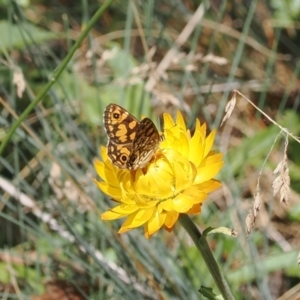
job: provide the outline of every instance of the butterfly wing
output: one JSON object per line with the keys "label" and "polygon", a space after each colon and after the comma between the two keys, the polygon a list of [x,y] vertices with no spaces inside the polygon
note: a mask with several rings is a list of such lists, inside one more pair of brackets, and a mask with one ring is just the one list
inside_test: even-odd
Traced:
{"label": "butterfly wing", "polygon": [[137,129],[135,137],[133,141],[132,146],[131,153],[127,162],[127,168],[135,170],[139,168],[143,168],[151,159],[158,148],[161,138],[157,129],[155,125],[150,118],[144,118],[140,123]]}
{"label": "butterfly wing", "polygon": [[122,107],[118,105],[114,104],[109,104],[106,108],[104,112],[104,124],[108,137],[108,155],[114,164],[118,167],[122,169],[127,168],[126,164],[128,160],[131,153],[132,149],[133,142],[136,136],[137,129],[139,126],[139,121],[126,110]]}

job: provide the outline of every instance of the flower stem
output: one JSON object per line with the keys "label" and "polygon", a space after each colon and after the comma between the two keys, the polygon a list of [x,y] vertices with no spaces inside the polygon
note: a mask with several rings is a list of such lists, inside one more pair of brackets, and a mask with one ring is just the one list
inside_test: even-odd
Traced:
{"label": "flower stem", "polygon": [[196,226],[186,214],[182,214],[179,219],[181,224],[189,234],[196,246],[201,253],[204,260],[219,290],[222,295],[224,300],[234,300],[234,298],[224,276],[223,276],[206,240],[205,235],[202,235]]}
{"label": "flower stem", "polygon": [[12,125],[10,129],[4,138],[0,146],[0,155],[2,154],[7,144],[15,131],[19,126],[25,119],[32,110],[44,97],[47,93],[51,87],[56,81],[69,62],[73,56],[75,52],[79,47],[82,42],[96,22],[100,19],[99,18],[106,10],[112,3],[115,0],[106,0],[106,2],[101,5],[94,15],[87,24],[85,28],[76,41],[60,65],[54,72],[51,79],[49,81],[43,88],[33,101],[31,102],[20,116]]}

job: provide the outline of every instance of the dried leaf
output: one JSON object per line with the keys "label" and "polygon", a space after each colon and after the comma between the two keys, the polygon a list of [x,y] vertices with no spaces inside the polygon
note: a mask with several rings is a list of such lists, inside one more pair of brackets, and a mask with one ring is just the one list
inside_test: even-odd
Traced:
{"label": "dried leaf", "polygon": [[279,193],[281,202],[287,203],[289,198],[290,192],[290,183],[289,170],[287,162],[287,157],[285,152],[284,157],[284,159],[278,164],[273,173],[274,174],[278,174],[278,175],[274,180],[272,186],[273,190],[273,194],[274,196],[278,194]]}
{"label": "dried leaf", "polygon": [[204,56],[202,60],[204,62],[211,62],[215,63],[219,65],[225,65],[229,62],[228,61],[226,58],[218,56],[212,55],[214,54],[211,54]]}
{"label": "dried leaf", "polygon": [[261,201],[260,190],[259,188],[258,188],[254,197],[253,209],[253,213],[255,218],[257,217],[260,210]]}
{"label": "dried leaf", "polygon": [[13,82],[16,86],[17,90],[17,96],[20,98],[22,98],[22,96],[25,90],[26,85],[22,71],[20,69],[16,69],[13,74]]}
{"label": "dried leaf", "polygon": [[251,232],[253,228],[255,222],[255,218],[252,210],[249,210],[249,212],[246,218],[246,232],[248,236]]}
{"label": "dried leaf", "polygon": [[238,232],[233,229],[231,231],[231,236],[236,237],[238,236]]}
{"label": "dried leaf", "polygon": [[279,163],[273,172],[273,174],[278,174],[281,170],[283,166],[283,161],[280,161]]}
{"label": "dried leaf", "polygon": [[236,237],[238,235],[237,232],[232,229],[230,229],[226,227],[217,227],[219,228],[215,228],[209,231],[208,234],[219,233],[220,233],[231,236]]}
{"label": "dried leaf", "polygon": [[147,56],[147,58],[150,62],[154,56],[155,52],[156,53],[157,48],[158,47],[154,46],[153,47],[152,46],[146,56]]}
{"label": "dried leaf", "polygon": [[60,179],[61,173],[62,173],[61,170],[60,166],[56,163],[53,163],[50,170],[50,176],[54,178],[56,180]]}
{"label": "dried leaf", "polygon": [[197,66],[196,66],[192,64],[187,64],[185,68],[185,70],[189,72],[193,72],[197,70]]}
{"label": "dried leaf", "polygon": [[226,120],[229,119],[229,118],[231,115],[236,103],[236,93],[234,93],[232,98],[231,99],[227,104],[225,108],[225,111],[226,113],[224,117],[220,126],[221,127]]}
{"label": "dried leaf", "polygon": [[113,48],[109,50],[104,50],[102,54],[101,59],[102,60],[105,62],[108,60],[109,60],[113,59],[116,55],[118,50],[117,49],[115,46],[114,48]]}

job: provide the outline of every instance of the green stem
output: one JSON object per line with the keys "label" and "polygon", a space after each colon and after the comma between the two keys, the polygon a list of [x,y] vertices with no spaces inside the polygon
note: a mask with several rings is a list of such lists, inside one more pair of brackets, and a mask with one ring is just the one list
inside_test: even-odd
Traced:
{"label": "green stem", "polygon": [[61,74],[82,42],[88,34],[91,29],[105,11],[111,4],[115,0],[108,0],[103,4],[101,6],[90,20],[85,28],[61,64],[54,72],[52,77],[36,97],[27,107],[17,120],[13,123],[10,129],[4,138],[0,146],[0,157],[3,152],[7,144],[11,138],[13,134],[20,124],[24,121],[27,116],[33,109],[44,97],[51,87]]}
{"label": "green stem", "polygon": [[224,276],[223,276],[215,259],[211,251],[204,235],[202,235],[196,226],[186,214],[182,214],[179,220],[181,224],[189,234],[196,246],[201,253],[204,260],[217,286],[224,299],[225,300],[234,300],[234,298]]}

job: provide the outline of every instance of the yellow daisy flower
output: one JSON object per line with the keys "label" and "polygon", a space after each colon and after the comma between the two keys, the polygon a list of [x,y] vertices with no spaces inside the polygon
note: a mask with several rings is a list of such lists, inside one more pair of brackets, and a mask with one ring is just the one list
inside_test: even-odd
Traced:
{"label": "yellow daisy flower", "polygon": [[175,122],[169,114],[164,114],[164,139],[161,143],[153,159],[143,169],[131,170],[116,168],[108,157],[106,147],[101,147],[102,161],[95,159],[94,164],[97,173],[103,181],[94,180],[100,190],[109,196],[119,204],[100,215],[103,220],[112,220],[127,217],[119,231],[120,234],[143,225],[145,235],[148,239],[161,228],[171,231],[181,214],[193,214],[201,212],[202,202],[207,198],[207,194],[220,187],[221,183],[213,178],[220,170],[223,164],[222,154],[211,150],[215,136],[214,130],[206,138],[206,124],[201,125],[197,118],[194,134],[191,135],[179,111]]}

